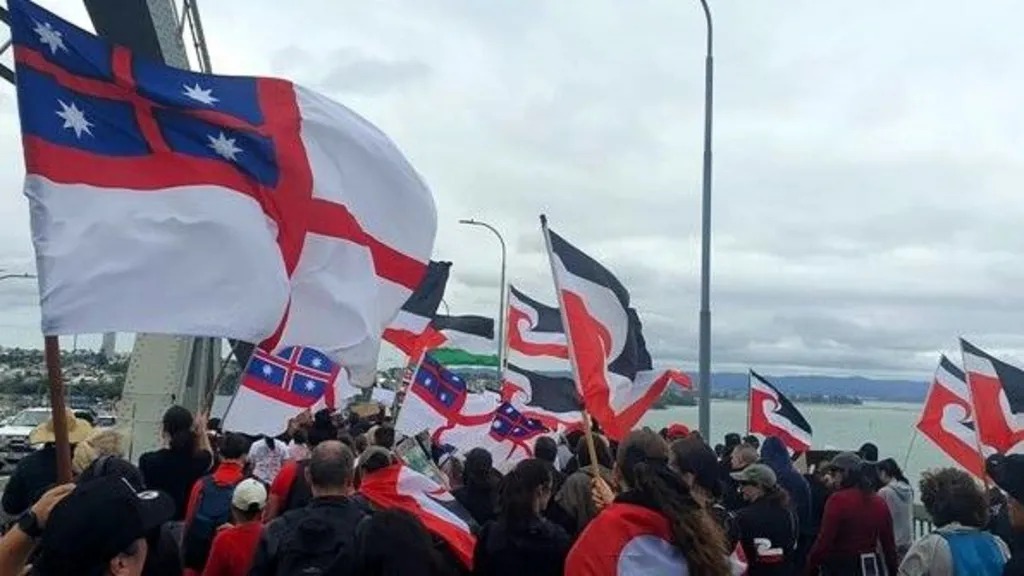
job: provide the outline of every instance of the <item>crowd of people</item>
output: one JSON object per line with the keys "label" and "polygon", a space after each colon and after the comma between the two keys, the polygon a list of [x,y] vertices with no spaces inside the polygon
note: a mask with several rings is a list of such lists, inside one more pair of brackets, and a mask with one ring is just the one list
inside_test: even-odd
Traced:
{"label": "crowd of people", "polygon": [[925,472],[918,493],[936,529],[916,539],[912,520],[915,492],[894,459],[880,459],[871,443],[800,471],[780,438],[731,435],[713,448],[698,434],[678,424],[658,431],[637,429],[619,442],[577,431],[537,440],[533,455],[502,475],[495,469],[491,453],[479,447],[455,458],[441,446],[424,445],[476,537],[471,559],[464,556],[433,526],[406,510],[375,505],[360,489],[398,461],[395,430],[383,412],[371,418],[322,412],[300,415],[277,437],[253,437],[217,430],[218,425],[175,405],[163,416],[163,448],[141,455],[137,468],[124,458],[124,440],[116,431],[95,432],[71,417],[75,483],[58,486],[51,423],[43,424],[38,435],[45,447],[21,461],[2,497],[3,511],[17,519],[0,538],[0,576],[35,574],[42,576],[330,576],[513,576],[725,575],[774,576],[902,576],[1024,575],[1024,552],[1017,556],[1017,530],[1024,530],[1024,455],[996,456],[988,460],[988,474],[997,489],[989,491],[961,469],[949,468]]}

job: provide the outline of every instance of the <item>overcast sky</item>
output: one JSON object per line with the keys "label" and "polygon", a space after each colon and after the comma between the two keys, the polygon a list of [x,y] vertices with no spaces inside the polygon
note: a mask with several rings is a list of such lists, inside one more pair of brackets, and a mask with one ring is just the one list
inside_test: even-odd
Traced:
{"label": "overcast sky", "polygon": [[[757,368],[771,374],[822,373],[928,377],[940,351],[952,351],[960,334],[1010,358],[1024,358],[1024,80],[1019,35],[1024,6],[1019,0],[989,0],[980,11],[961,1],[715,0],[716,50],[713,289],[714,369]],[[458,218],[474,217],[497,225],[509,243],[510,281],[542,300],[554,300],[536,215],[547,212],[553,229],[609,266],[629,288],[643,320],[649,347],[659,363],[694,369],[697,353],[704,23],[698,0],[433,0],[321,1],[218,0],[200,3],[214,68],[218,73],[283,76],[327,93],[355,109],[391,135],[434,190],[440,222],[435,257],[455,262],[446,298],[452,313],[497,314],[498,245],[486,230],[457,225]],[[32,272],[33,264],[13,87],[0,87],[0,152],[8,161],[0,174],[0,268]],[[0,283],[0,346],[39,344],[36,288],[28,281]],[[79,0],[42,0],[46,7],[91,30]]]}

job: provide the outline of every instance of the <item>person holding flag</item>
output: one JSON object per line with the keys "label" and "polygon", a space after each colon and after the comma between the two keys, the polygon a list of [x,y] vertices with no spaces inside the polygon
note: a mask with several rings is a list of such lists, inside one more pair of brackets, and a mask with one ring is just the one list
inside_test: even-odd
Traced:
{"label": "person holding flag", "polygon": [[631,432],[618,449],[614,472],[616,484],[623,489],[582,532],[567,557],[565,576],[617,576],[621,574],[686,574],[715,575],[738,574],[728,559],[725,536],[710,514],[694,497],[681,475],[669,469],[669,448],[663,439],[647,428]]}

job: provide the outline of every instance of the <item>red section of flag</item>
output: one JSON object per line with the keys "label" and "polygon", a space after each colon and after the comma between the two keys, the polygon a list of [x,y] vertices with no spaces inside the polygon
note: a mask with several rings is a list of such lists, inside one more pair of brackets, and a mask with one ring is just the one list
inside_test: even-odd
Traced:
{"label": "red section of flag", "polygon": [[[931,387],[916,428],[954,461],[978,478],[985,478],[984,460],[980,455],[975,430],[971,422],[972,412],[969,400],[961,397],[936,380]],[[974,436],[973,441],[968,434]]]}
{"label": "red section of flag", "polygon": [[366,475],[362,480],[359,491],[376,506],[385,509],[401,509],[414,515],[421,520],[431,533],[445,540],[462,563],[471,570],[473,565],[473,554],[476,542],[469,525],[470,516],[454,499],[448,491],[427,477],[399,463],[398,463]]}
{"label": "red section of flag", "polygon": [[760,434],[769,437],[774,436],[779,438],[786,447],[796,452],[804,452],[810,449],[810,445],[782,423],[773,422],[766,410],[766,406],[777,406],[779,403],[777,398],[771,394],[753,385],[750,389],[748,410],[749,414],[748,428],[750,433]]}

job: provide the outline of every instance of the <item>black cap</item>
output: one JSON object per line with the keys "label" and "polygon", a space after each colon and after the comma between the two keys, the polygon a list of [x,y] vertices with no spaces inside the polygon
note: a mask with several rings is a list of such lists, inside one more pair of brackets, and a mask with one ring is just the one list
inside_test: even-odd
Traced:
{"label": "black cap", "polygon": [[1024,455],[1019,454],[1003,455],[997,454],[989,457],[986,461],[986,471],[996,485],[1010,496],[1019,502],[1024,503]]}
{"label": "black cap", "polygon": [[143,538],[152,530],[173,518],[175,511],[174,501],[165,494],[154,491],[136,492],[127,481],[118,477],[102,477],[79,485],[52,510],[41,540],[41,556],[36,565],[39,574],[46,576],[57,576],[87,573],[108,562],[137,540]]}

